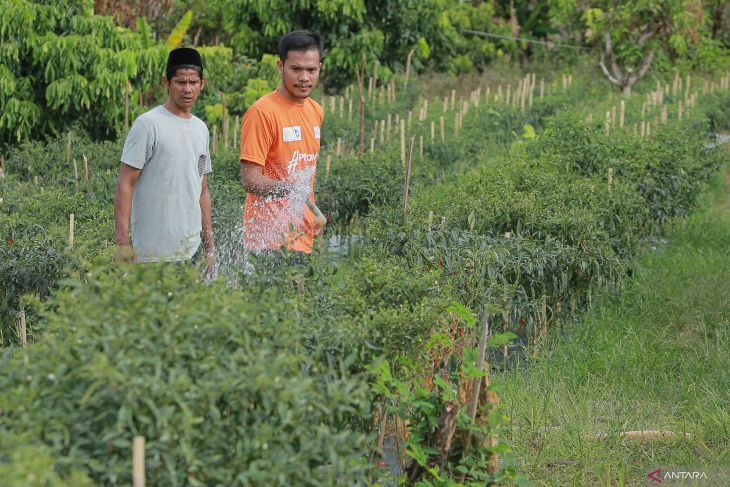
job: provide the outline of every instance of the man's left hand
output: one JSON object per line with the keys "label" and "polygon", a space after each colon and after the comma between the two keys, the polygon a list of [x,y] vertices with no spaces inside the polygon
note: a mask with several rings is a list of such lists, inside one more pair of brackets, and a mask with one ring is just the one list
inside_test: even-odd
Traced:
{"label": "man's left hand", "polygon": [[217,279],[218,275],[218,265],[216,257],[214,253],[206,255],[205,259],[206,265],[206,269],[204,273],[204,280],[209,281]]}

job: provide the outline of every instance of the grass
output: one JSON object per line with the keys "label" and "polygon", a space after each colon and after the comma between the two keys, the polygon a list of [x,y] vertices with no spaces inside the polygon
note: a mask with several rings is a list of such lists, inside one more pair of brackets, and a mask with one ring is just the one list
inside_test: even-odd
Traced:
{"label": "grass", "polygon": [[[553,331],[544,350],[526,365],[497,379],[512,422],[509,440],[534,485],[646,485],[648,472],[660,467],[674,466],[716,468],[730,464],[730,164],[712,182],[696,214],[671,226],[666,235],[668,243],[656,250],[649,250],[638,260],[634,279],[619,293],[608,295],[579,322]],[[615,433],[633,430],[670,430],[679,434],[688,433],[692,436],[635,441],[622,438]],[[714,483],[711,478],[704,485],[730,485],[730,468],[725,467],[723,480]],[[589,438],[597,433],[610,433],[607,439]]]}

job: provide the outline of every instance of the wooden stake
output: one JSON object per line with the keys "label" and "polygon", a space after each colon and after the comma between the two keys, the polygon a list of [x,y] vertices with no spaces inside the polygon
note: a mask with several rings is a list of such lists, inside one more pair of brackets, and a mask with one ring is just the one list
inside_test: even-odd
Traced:
{"label": "wooden stake", "polygon": [[400,133],[401,155],[402,163],[405,167],[406,162],[405,141],[405,120],[401,119],[400,122]]}
{"label": "wooden stake", "polygon": [[611,115],[611,112],[609,111],[606,112],[605,123],[605,132],[606,136],[608,136],[610,131]]}
{"label": "wooden stake", "polygon": [[434,143],[435,133],[435,122],[433,121],[431,121],[430,139],[430,143],[432,144]]}
{"label": "wooden stake", "polygon": [[73,159],[74,179],[77,184],[79,179],[78,172],[77,163],[75,158],[73,158]]}
{"label": "wooden stake", "polygon": [[331,161],[332,157],[329,153],[326,158],[325,175],[325,184],[327,181],[329,176],[331,165]]}
{"label": "wooden stake", "polygon": [[372,99],[373,87],[373,76],[369,77],[368,86],[368,98],[371,99]]}
{"label": "wooden stake", "polygon": [[419,137],[419,159],[422,160],[423,158],[424,145],[423,141],[423,137],[421,134]]}
{"label": "wooden stake", "polygon": [[370,140],[370,155],[374,155],[375,139],[374,137],[371,137]]}
{"label": "wooden stake", "polygon": [[388,113],[387,116],[387,121],[386,138],[386,142],[389,143],[390,142],[391,124],[391,113]]}
{"label": "wooden stake", "polygon": [[226,104],[225,100],[225,96],[223,92],[220,92],[221,103],[222,107],[222,127],[223,147],[226,151],[228,149],[229,137],[229,120],[228,120]]}
{"label": "wooden stake", "polygon": [[406,217],[406,212],[408,208],[409,184],[410,184],[411,168],[413,151],[413,147],[415,139],[415,137],[411,137],[407,162],[405,169],[404,187],[403,196],[403,208],[404,210],[403,217],[404,222]]}
{"label": "wooden stake", "polygon": [[82,154],[82,155],[84,162],[84,174],[83,179],[84,183],[88,183],[89,179],[89,171],[88,160],[87,156],[84,155],[86,154]]}
{"label": "wooden stake", "polygon": [[213,125],[213,134],[212,149],[213,155],[217,155],[218,143],[218,136],[217,125]]}
{"label": "wooden stake", "polygon": [[340,158],[341,152],[342,141],[341,137],[339,137],[337,138],[336,151],[336,157]]}
{"label": "wooden stake", "polygon": [[349,98],[348,101],[348,121],[352,121],[353,107],[353,102],[352,98]]}
{"label": "wooden stake", "polygon": [[133,439],[133,487],[146,487],[145,459],[145,438],[142,436],[135,436]]}
{"label": "wooden stake", "polygon": [[73,248],[74,244],[75,224],[75,216],[72,212],[69,216],[69,248]]}
{"label": "wooden stake", "polygon": [[[486,352],[486,348],[489,332],[489,319],[487,309],[485,305],[482,311],[481,333],[479,342],[479,346],[477,358],[477,369],[482,372],[484,365]],[[482,380],[481,376],[474,379],[472,387],[472,396],[469,403],[468,414],[472,424],[476,418],[478,402]],[[470,430],[467,436],[467,440],[465,444],[465,455],[470,448],[472,434]]]}
{"label": "wooden stake", "polygon": [[125,115],[124,122],[125,132],[129,131],[129,102],[130,88],[130,84],[129,80],[126,80],[125,89]]}
{"label": "wooden stake", "polygon": [[66,158],[67,164],[71,163],[72,140],[72,134],[70,130],[67,137]]}
{"label": "wooden stake", "polygon": [[360,150],[361,154],[364,150],[365,130],[365,97],[361,95],[359,102],[359,111],[360,133]]}
{"label": "wooden stake", "polygon": [[620,128],[624,129],[625,111],[625,104],[624,100],[621,100],[620,105],[620,116],[619,120],[620,120],[619,124]]}
{"label": "wooden stake", "polygon": [[444,143],[445,143],[445,121],[443,116],[440,116],[440,128],[441,142]]}
{"label": "wooden stake", "polygon": [[20,342],[23,349],[28,347],[26,318],[22,293],[18,298],[19,312],[19,320],[18,329]]}
{"label": "wooden stake", "polygon": [[608,170],[607,177],[608,183],[607,188],[608,186],[608,191],[611,192],[612,190],[613,170],[613,169],[609,167]]}
{"label": "wooden stake", "polygon": [[451,94],[451,110],[455,109],[454,108],[455,102],[456,89],[452,89]]}
{"label": "wooden stake", "polygon": [[407,87],[409,80],[411,66],[411,62],[413,54],[414,54],[415,50],[412,48],[409,52],[407,57],[405,74],[404,87],[404,88]]}
{"label": "wooden stake", "polygon": [[612,127],[616,127],[616,107],[614,104],[611,109],[611,125]]}

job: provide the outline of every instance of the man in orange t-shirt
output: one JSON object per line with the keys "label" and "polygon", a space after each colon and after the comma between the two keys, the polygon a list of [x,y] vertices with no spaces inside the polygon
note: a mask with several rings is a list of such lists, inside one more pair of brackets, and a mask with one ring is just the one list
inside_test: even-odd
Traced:
{"label": "man in orange t-shirt", "polygon": [[243,189],[247,192],[243,220],[243,243],[247,250],[264,253],[285,247],[293,251],[311,253],[314,236],[322,233],[326,220],[314,202],[314,178],[320,147],[320,132],[323,119],[323,109],[309,96],[317,83],[320,71],[323,46],[319,34],[301,30],[288,33],[280,39],[278,68],[282,81],[278,89],[256,101],[246,112],[242,121],[240,158]]}

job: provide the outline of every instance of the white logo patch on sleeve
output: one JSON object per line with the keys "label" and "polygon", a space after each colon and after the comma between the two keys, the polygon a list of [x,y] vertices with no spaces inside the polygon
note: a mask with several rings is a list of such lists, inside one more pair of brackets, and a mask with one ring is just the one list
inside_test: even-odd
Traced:
{"label": "white logo patch on sleeve", "polygon": [[314,136],[316,139],[320,139],[320,126],[314,126]]}
{"label": "white logo patch on sleeve", "polygon": [[301,126],[294,126],[292,127],[283,127],[283,142],[302,141],[301,132]]}

